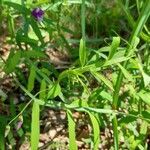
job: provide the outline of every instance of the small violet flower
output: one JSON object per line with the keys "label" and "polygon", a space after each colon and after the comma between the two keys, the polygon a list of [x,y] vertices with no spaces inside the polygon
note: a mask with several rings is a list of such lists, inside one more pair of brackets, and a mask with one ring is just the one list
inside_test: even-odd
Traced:
{"label": "small violet flower", "polygon": [[21,121],[20,121],[17,123],[16,130],[19,130],[22,126],[23,122]]}
{"label": "small violet flower", "polygon": [[18,121],[16,124],[16,130],[18,130],[22,127],[23,121],[23,117],[21,116],[19,116]]}
{"label": "small violet flower", "polygon": [[44,11],[40,8],[35,8],[34,10],[33,8],[32,15],[37,21],[42,21],[44,15]]}

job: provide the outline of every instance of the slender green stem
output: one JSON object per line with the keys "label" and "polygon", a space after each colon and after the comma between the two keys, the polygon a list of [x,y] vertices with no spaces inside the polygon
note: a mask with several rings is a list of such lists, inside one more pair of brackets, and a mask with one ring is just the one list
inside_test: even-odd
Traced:
{"label": "slender green stem", "polygon": [[85,0],[82,0],[81,11],[81,23],[82,33],[82,37],[84,41],[85,39]]}
{"label": "slender green stem", "polygon": [[118,137],[118,131],[117,126],[118,128],[118,123],[116,115],[115,115],[112,121],[113,126],[113,130],[114,134],[113,132],[114,136],[113,135],[114,139],[114,144],[115,150],[119,150],[119,146],[118,142],[119,144]]}
{"label": "slender green stem", "polygon": [[15,116],[8,124],[9,125],[14,121],[22,114],[32,101],[31,99],[20,112],[20,113]]}

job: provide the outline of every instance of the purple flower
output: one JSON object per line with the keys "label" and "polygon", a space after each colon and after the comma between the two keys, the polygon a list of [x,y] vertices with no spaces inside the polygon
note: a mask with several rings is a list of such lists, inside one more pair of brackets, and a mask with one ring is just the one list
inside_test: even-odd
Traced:
{"label": "purple flower", "polygon": [[18,130],[22,127],[23,121],[18,121],[20,122],[17,122],[16,130]]}
{"label": "purple flower", "polygon": [[37,21],[42,21],[44,15],[44,11],[40,8],[35,8],[34,10],[33,8],[32,15]]}

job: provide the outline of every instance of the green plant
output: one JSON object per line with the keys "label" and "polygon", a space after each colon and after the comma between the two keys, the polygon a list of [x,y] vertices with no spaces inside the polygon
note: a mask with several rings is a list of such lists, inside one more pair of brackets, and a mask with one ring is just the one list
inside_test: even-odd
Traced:
{"label": "green plant", "polygon": [[[95,150],[99,149],[103,149],[103,142],[108,149],[149,149],[148,144],[146,140],[149,135],[148,131],[150,119],[149,103],[150,95],[150,74],[149,70],[150,66],[149,47],[150,36],[148,27],[150,11],[150,0],[137,0],[131,3],[127,0],[123,4],[122,0],[112,1],[102,1],[93,0],[89,1],[85,0],[79,1],[64,0],[58,1],[59,0],[50,1],[46,0],[36,1],[13,1],[3,1],[3,6],[8,17],[9,38],[8,42],[13,45],[6,60],[1,56],[3,70],[5,74],[11,76],[19,92],[23,94],[26,100],[17,106],[13,102],[9,104],[11,108],[10,114],[4,122],[3,115],[0,119],[3,126],[0,131],[1,135],[0,140],[0,148],[3,149],[6,142],[15,149],[15,136],[18,136],[22,138],[18,143],[22,143],[30,132],[31,140],[31,149],[34,150],[38,149],[40,130],[40,115],[47,107],[51,109],[62,110],[66,112],[69,140],[69,150],[78,149],[77,141],[76,127],[78,122],[74,119],[73,115],[75,111],[79,112],[84,115],[82,122],[90,125],[92,129],[89,134],[90,148]],[[101,140],[102,134],[105,134],[105,129],[113,130],[113,140],[114,144],[110,146],[109,139]],[[71,62],[61,61],[53,61],[52,57],[53,52],[57,52],[65,55],[65,59],[69,59]],[[38,7],[44,11],[44,17],[39,20],[30,13]],[[22,126],[14,136],[13,130],[19,121]],[[126,28],[124,30],[120,24],[117,30],[115,23],[121,21]],[[111,30],[102,32],[99,28],[103,26]],[[3,96],[5,101],[11,97]],[[125,15],[126,20],[120,18]],[[122,33],[128,34],[127,36],[120,34]],[[23,68],[26,72],[22,73]],[[139,16],[135,15],[137,11]],[[47,53],[50,52],[50,58]],[[112,22],[109,26],[108,22]],[[108,35],[109,39],[105,39]],[[56,59],[60,57],[58,54]],[[121,6],[121,11],[118,6]],[[6,136],[7,141],[4,140]],[[134,20],[138,17],[137,21]]]}

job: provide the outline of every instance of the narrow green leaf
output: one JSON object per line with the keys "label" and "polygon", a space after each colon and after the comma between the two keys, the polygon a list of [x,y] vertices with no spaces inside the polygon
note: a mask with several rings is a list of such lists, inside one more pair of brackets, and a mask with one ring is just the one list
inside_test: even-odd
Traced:
{"label": "narrow green leaf", "polygon": [[145,136],[147,133],[148,126],[149,124],[145,121],[143,121],[141,125],[140,133],[142,136],[142,138],[144,134]]}
{"label": "narrow green leaf", "polygon": [[130,59],[130,57],[119,57],[117,58],[113,58],[109,60],[106,61],[104,65],[105,66],[114,65],[118,63],[126,61]]}
{"label": "narrow green leaf", "polygon": [[36,72],[34,66],[31,66],[30,71],[30,75],[29,75],[27,88],[30,93],[33,89],[34,87],[35,78],[36,76]]}
{"label": "narrow green leaf", "polygon": [[133,81],[132,75],[120,64],[117,64],[121,70],[125,77],[128,81]]}
{"label": "narrow green leaf", "polygon": [[120,125],[121,124],[126,124],[131,123],[137,120],[137,118],[133,116],[127,116],[123,117],[118,121]]}
{"label": "narrow green leaf", "polygon": [[30,22],[29,20],[31,27],[32,25],[32,28],[34,32],[40,41],[43,46],[44,44],[44,42],[43,37],[39,28],[36,21],[32,18],[30,18]]}
{"label": "narrow green leaf", "polygon": [[89,62],[93,63],[91,62],[95,62],[96,64],[96,62],[101,63],[103,62],[99,60],[102,58],[107,59],[107,57],[104,53],[94,50],[92,51],[96,53],[96,55],[95,53],[89,61]]}
{"label": "narrow green leaf", "polygon": [[141,140],[140,139],[137,145],[139,149],[140,150],[145,150],[148,149],[140,144]]}
{"label": "narrow green leaf", "polygon": [[14,18],[13,17],[9,12],[8,16],[7,21],[8,19],[8,31],[9,29],[8,33],[9,31],[12,39],[13,38],[15,37],[15,29],[14,25],[15,27],[14,22]]}
{"label": "narrow green leaf", "polygon": [[13,50],[13,52],[9,54],[12,56],[9,56],[6,62],[6,64],[4,70],[6,73],[10,73],[14,71],[15,68],[19,63],[21,55],[21,51],[17,51],[15,54]]}
{"label": "narrow green leaf", "polygon": [[144,72],[143,66],[141,61],[138,59],[136,59],[136,61],[138,65],[138,67],[143,77],[143,79],[145,87],[149,85],[150,83],[150,76]]}
{"label": "narrow green leaf", "polygon": [[150,76],[144,72],[142,73],[144,82],[145,87],[148,87],[146,86],[150,85]]}
{"label": "narrow green leaf", "polygon": [[135,49],[136,49],[136,48],[138,45],[140,41],[139,37],[135,36],[133,39],[132,48]]}
{"label": "narrow green leaf", "polygon": [[16,43],[19,47],[20,49],[24,49],[22,48],[21,39],[22,35],[23,37],[24,32],[22,28],[19,28],[16,33],[16,37],[15,40],[16,38]]}
{"label": "narrow green leaf", "polygon": [[111,46],[106,46],[102,47],[99,49],[98,48],[98,52],[110,52],[111,50]]}
{"label": "narrow green leaf", "polygon": [[113,55],[113,59],[117,59],[119,57],[124,57],[125,56],[125,52],[126,48],[121,47],[123,48],[119,47],[117,52]]}
{"label": "narrow green leaf", "polygon": [[31,130],[31,150],[37,150],[38,148],[39,140],[40,130],[40,126],[39,121],[40,117],[39,119],[40,111],[39,104],[34,101],[32,109],[32,115]]}
{"label": "narrow green leaf", "polygon": [[72,112],[69,110],[67,110],[68,124],[69,139],[69,149],[72,150],[77,150],[77,148],[78,150],[76,141],[75,126],[75,121],[73,119]]}
{"label": "narrow green leaf", "polygon": [[112,90],[114,90],[113,87],[112,83],[106,78],[104,76],[97,72],[93,71],[91,71],[92,75],[96,78],[97,81],[101,83],[101,81],[105,83],[104,84]]}
{"label": "narrow green leaf", "polygon": [[116,52],[116,51],[120,44],[120,37],[113,37],[113,40],[111,46],[111,50],[110,48],[108,59],[111,59],[114,55]]}
{"label": "narrow green leaf", "polygon": [[150,111],[142,111],[142,116],[146,119],[150,119]]}
{"label": "narrow green leaf", "polygon": [[24,12],[24,11],[28,14],[32,13],[30,11],[30,10],[23,6],[19,4],[9,1],[5,1],[4,4],[8,5],[10,7],[14,8],[14,10],[18,11],[23,14]]}
{"label": "narrow green leaf", "polygon": [[90,112],[88,112],[89,116],[90,117],[93,128],[94,143],[94,148],[92,149],[96,150],[100,149],[98,148],[100,141],[100,130],[99,123],[97,119],[94,114],[93,114]]}
{"label": "narrow green leaf", "polygon": [[136,50],[136,48],[138,45],[140,41],[140,39],[136,36],[133,37],[132,46],[131,44],[129,50],[130,48],[130,53],[129,51],[128,56],[132,55]]}
{"label": "narrow green leaf", "polygon": [[100,95],[101,96],[105,99],[110,101],[111,103],[113,99],[110,93],[109,93],[103,89],[104,90],[99,93]]}
{"label": "narrow green leaf", "polygon": [[110,93],[104,89],[103,89],[100,87],[95,90],[91,92],[93,93],[90,94],[89,100],[89,104],[93,103],[93,102],[98,100],[99,99],[104,99],[104,100],[112,102],[113,99],[111,93]]}
{"label": "narrow green leaf", "polygon": [[52,84],[52,82],[48,76],[44,73],[40,70],[42,69],[40,69],[35,65],[33,63],[33,61],[28,60],[28,64],[29,62],[30,66],[34,66],[34,69],[35,69],[37,74],[41,76],[41,77],[45,79],[45,81],[46,81],[50,84]]}
{"label": "narrow green leaf", "polygon": [[113,110],[107,109],[100,109],[89,107],[81,107],[77,108],[76,107],[78,106],[72,106],[68,105],[70,106],[67,105],[67,108],[71,108],[76,108],[77,112],[78,111],[89,111],[98,113],[107,114],[112,114],[115,112]]}
{"label": "narrow green leaf", "polygon": [[53,84],[50,88],[50,89],[48,93],[48,97],[46,97],[51,99],[54,98],[59,95],[61,91],[61,88],[59,84],[60,83],[57,83]]}
{"label": "narrow green leaf", "polygon": [[143,90],[141,90],[138,94],[139,96],[143,101],[149,105],[150,105],[150,92],[147,92]]}
{"label": "narrow green leaf", "polygon": [[46,58],[46,55],[41,51],[33,50],[29,50],[27,51],[23,51],[22,55],[23,57],[32,58]]}
{"label": "narrow green leaf", "polygon": [[16,105],[14,101],[15,97],[14,99],[14,96],[10,96],[10,106],[9,110],[10,108],[11,117],[14,118],[15,117],[17,112],[16,111]]}
{"label": "narrow green leaf", "polygon": [[19,37],[19,42],[23,42],[30,45],[31,46],[36,45],[37,47],[38,41],[37,40],[29,38],[28,36],[21,36],[18,34],[17,33],[18,38],[17,36],[17,41]]}
{"label": "narrow green leaf", "polygon": [[88,105],[87,101],[85,101],[81,99],[76,99],[70,104],[68,105],[70,106],[83,107],[87,107]]}
{"label": "narrow green leaf", "polygon": [[46,83],[44,79],[41,81],[40,91],[39,98],[40,99],[45,99],[46,97]]}
{"label": "narrow green leaf", "polygon": [[6,119],[4,118],[0,118],[0,126],[1,124],[0,131],[0,150],[5,150],[5,133],[6,123]]}
{"label": "narrow green leaf", "polygon": [[82,38],[80,41],[79,55],[80,62],[81,66],[84,66],[86,62],[86,56],[87,58],[86,49],[85,42]]}

